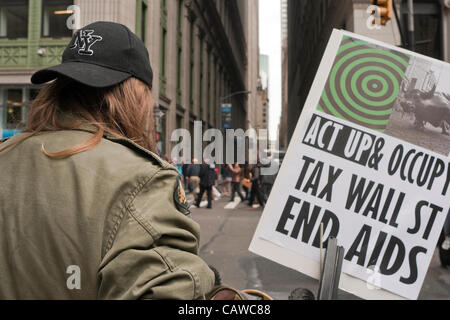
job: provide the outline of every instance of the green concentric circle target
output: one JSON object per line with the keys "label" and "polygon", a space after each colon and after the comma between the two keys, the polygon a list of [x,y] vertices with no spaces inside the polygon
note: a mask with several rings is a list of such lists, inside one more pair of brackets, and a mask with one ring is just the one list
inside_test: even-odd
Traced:
{"label": "green concentric circle target", "polygon": [[369,92],[371,93],[367,96],[374,99],[378,98],[383,97],[387,94],[389,90],[389,86],[388,81],[387,81],[381,76],[371,74],[369,75],[362,75],[363,78],[362,81],[358,81],[356,82],[362,86],[361,90],[365,96],[365,92],[371,91]]}
{"label": "green concentric circle target", "polygon": [[348,120],[363,126],[381,131],[385,130],[400,90],[401,84],[409,63],[409,56],[398,52],[371,45],[367,42],[345,37],[341,45],[320,102],[319,110],[343,119]]}

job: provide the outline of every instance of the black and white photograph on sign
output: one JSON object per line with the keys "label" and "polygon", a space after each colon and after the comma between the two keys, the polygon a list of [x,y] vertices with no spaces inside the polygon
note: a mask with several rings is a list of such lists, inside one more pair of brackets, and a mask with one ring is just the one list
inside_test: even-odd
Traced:
{"label": "black and white photograph on sign", "polygon": [[385,133],[392,136],[414,144],[443,155],[448,156],[450,152],[450,68],[440,63],[418,57],[412,57],[408,66],[395,107],[392,113]]}

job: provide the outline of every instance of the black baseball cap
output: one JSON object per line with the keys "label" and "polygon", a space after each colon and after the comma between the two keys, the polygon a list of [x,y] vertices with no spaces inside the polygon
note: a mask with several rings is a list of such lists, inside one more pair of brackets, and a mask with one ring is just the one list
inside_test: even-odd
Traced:
{"label": "black baseball cap", "polygon": [[120,83],[132,77],[138,78],[152,88],[153,74],[150,64],[148,51],[143,42],[128,28],[121,24],[110,22],[95,22],[77,31],[74,35],[72,40],[65,50],[62,57],[62,64],[40,70],[33,74],[31,80],[32,84],[42,84],[53,80],[62,75],[88,86],[99,88],[109,87]]}

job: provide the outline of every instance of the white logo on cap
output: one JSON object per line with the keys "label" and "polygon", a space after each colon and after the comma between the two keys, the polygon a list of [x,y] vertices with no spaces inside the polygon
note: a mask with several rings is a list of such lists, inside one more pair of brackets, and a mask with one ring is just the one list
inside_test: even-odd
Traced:
{"label": "white logo on cap", "polygon": [[79,48],[78,53],[78,54],[92,56],[95,52],[91,49],[94,44],[99,41],[103,40],[102,36],[94,35],[93,36],[94,30],[81,30],[76,33],[76,35],[75,40],[73,45],[69,49],[74,49]]}

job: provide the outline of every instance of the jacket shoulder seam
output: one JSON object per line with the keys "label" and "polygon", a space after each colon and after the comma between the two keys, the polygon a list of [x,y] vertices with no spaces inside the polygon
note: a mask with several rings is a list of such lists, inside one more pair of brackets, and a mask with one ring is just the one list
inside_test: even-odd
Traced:
{"label": "jacket shoulder seam", "polygon": [[144,181],[138,184],[127,199],[124,201],[124,205],[119,214],[116,221],[111,229],[108,234],[107,238],[106,247],[104,252],[104,256],[110,250],[115,240],[117,233],[122,222],[127,213],[130,213],[132,217],[142,226],[132,213],[131,214],[130,209],[134,208],[133,203],[136,197],[149,182],[152,181],[155,176],[163,170],[163,168],[160,168]]}
{"label": "jacket shoulder seam", "polygon": [[151,183],[154,178],[155,177],[159,174],[165,171],[173,171],[175,170],[169,167],[170,168],[162,168],[155,173],[152,177],[152,178],[147,180],[143,185],[143,186],[132,200],[130,204],[127,207],[128,212],[135,221],[148,233],[151,238],[155,241],[161,237],[161,234],[153,227],[151,223],[149,223],[147,219],[141,218],[141,215],[138,214],[138,210],[136,209],[134,205],[134,201],[139,193],[142,191],[143,187],[149,183]]}

